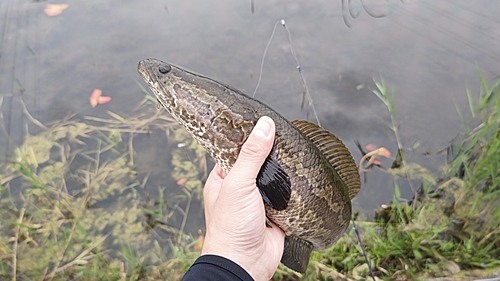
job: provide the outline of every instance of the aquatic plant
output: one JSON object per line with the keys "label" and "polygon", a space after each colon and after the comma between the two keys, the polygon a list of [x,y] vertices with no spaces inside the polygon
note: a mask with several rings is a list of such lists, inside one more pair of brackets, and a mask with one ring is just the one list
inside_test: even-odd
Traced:
{"label": "aquatic plant", "polygon": [[[377,88],[374,92],[388,108],[391,121],[387,124],[395,133],[399,152],[394,165],[385,171],[394,176],[394,197],[391,203],[382,207],[377,213],[375,222],[358,222],[363,234],[363,238],[377,276],[387,280],[411,280],[418,279],[427,280],[434,276],[455,276],[462,278],[483,277],[500,270],[500,193],[498,160],[500,149],[500,80],[490,88],[481,75],[482,87],[476,103],[468,90],[471,114],[480,120],[480,124],[469,131],[463,139],[456,139],[448,150],[453,159],[450,164],[445,166],[446,173],[439,179],[421,166],[414,163],[408,163],[404,157],[402,144],[398,135],[398,125],[395,119],[394,94],[389,95],[384,82],[374,82]],[[359,244],[355,241],[352,229],[350,234],[345,236],[330,250],[312,255],[309,271],[300,278],[304,280],[372,280],[368,277],[368,268],[365,262]],[[415,195],[412,201],[401,199],[397,179],[421,181],[421,190],[414,190]],[[287,280],[286,274],[298,275],[280,269],[277,274],[277,280]]]}
{"label": "aquatic plant", "polygon": [[[27,135],[21,145],[15,149],[11,161],[0,169],[0,267],[0,278],[65,280],[69,278],[83,280],[122,279],[132,277],[140,280],[149,273],[149,267],[178,259],[177,265],[181,262],[180,253],[189,252],[189,245],[197,240],[183,232],[192,198],[199,200],[203,177],[207,175],[205,164],[198,148],[190,145],[191,138],[187,139],[175,128],[176,122],[165,115],[156,106],[156,101],[146,95],[136,115],[126,118],[109,111],[110,120],[88,116],[81,120],[63,120],[48,126],[37,135]],[[176,200],[165,199],[165,187],[158,187],[158,198],[145,187],[150,174],[138,174],[135,163],[141,160],[135,151],[134,140],[140,137],[161,132],[167,137],[164,141],[184,142],[188,147],[174,151],[173,161],[174,171],[186,178],[183,184],[170,187],[167,194]]]}
{"label": "aquatic plant", "polygon": [[[13,151],[11,161],[0,166],[0,279],[77,280],[136,280],[179,279],[198,255],[203,238],[203,228],[199,233],[199,218],[203,218],[201,201],[202,187],[207,175],[207,159],[203,150],[176,122],[156,106],[156,100],[146,96],[132,116],[124,117],[108,111],[109,119],[88,116],[81,120],[61,120],[52,124],[42,124],[31,117],[32,122],[43,129],[37,134],[26,136],[23,143]],[[391,120],[387,123],[396,136],[399,152],[391,168],[380,170],[394,176],[394,195],[392,201],[378,211],[375,221],[357,221],[377,278],[387,280],[426,280],[436,276],[483,277],[500,268],[500,202],[498,156],[500,149],[500,81],[490,88],[482,78],[482,89],[477,99],[468,91],[471,114],[476,124],[462,136],[456,138],[448,150],[450,162],[444,168],[445,173],[438,177],[422,167],[405,159],[395,116],[394,91],[389,94],[383,82],[375,82],[377,95],[388,108]],[[352,228],[333,248],[312,255],[308,270],[305,274],[298,274],[281,265],[272,280],[368,280],[368,267]],[[172,150],[169,163],[172,167],[168,180],[159,185],[152,184],[149,168],[138,168],[158,154],[157,147],[138,152],[138,139],[161,135],[161,144],[168,143]],[[401,197],[399,183],[412,180],[421,182],[421,188],[414,188],[415,197],[410,201]]]}

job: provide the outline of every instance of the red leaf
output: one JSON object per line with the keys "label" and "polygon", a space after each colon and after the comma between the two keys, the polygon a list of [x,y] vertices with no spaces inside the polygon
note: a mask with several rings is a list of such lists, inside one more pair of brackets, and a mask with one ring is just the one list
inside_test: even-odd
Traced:
{"label": "red leaf", "polygon": [[92,93],[90,97],[90,103],[93,108],[99,103],[98,101],[101,96],[102,92],[100,89],[95,89]]}
{"label": "red leaf", "polygon": [[185,184],[187,182],[187,178],[182,178],[178,180],[177,183],[177,184],[181,186]]}
{"label": "red leaf", "polygon": [[378,146],[376,146],[372,144],[367,144],[365,147],[367,150],[372,151],[378,148],[376,147]]}
{"label": "red leaf", "polygon": [[98,98],[98,102],[99,104],[103,104],[109,102],[111,99],[111,97],[107,96],[102,96]]}
{"label": "red leaf", "polygon": [[62,11],[69,7],[69,5],[67,4],[46,4],[44,11],[47,16],[52,16],[50,17],[56,16],[62,13]]}
{"label": "red leaf", "polygon": [[101,96],[102,94],[102,90],[98,89],[95,89],[91,95],[90,98],[90,103],[93,108],[97,106],[97,104],[103,104],[109,102],[111,99],[111,97],[107,96]]}

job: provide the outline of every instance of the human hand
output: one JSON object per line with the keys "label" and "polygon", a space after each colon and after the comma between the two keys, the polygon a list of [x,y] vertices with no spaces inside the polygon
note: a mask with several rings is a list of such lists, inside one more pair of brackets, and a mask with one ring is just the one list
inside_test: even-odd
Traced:
{"label": "human hand", "polygon": [[284,233],[280,228],[271,222],[272,227],[266,227],[266,219],[263,199],[256,185],[256,178],[263,163],[270,152],[274,142],[275,126],[271,118],[267,117],[261,117],[242,148],[236,162],[229,173],[226,176],[221,167],[216,165],[208,177],[204,190],[206,229],[206,234],[201,255],[213,254],[224,257],[238,264],[250,274],[254,280],[269,280],[274,273],[280,261],[284,246]]}

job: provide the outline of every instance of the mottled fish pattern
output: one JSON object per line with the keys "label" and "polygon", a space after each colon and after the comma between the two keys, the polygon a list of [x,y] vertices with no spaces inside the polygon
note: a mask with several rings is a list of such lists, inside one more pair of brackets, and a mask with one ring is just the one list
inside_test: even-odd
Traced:
{"label": "mottled fish pattern", "polygon": [[285,246],[282,262],[291,269],[301,272],[306,271],[311,251],[320,251],[330,247],[342,236],[349,224],[351,213],[351,200],[360,189],[361,185],[357,167],[350,153],[344,145],[336,136],[317,125],[304,120],[297,120],[290,122],[270,107],[259,101],[250,97],[235,89],[208,78],[155,59],[146,59],[139,63],[138,70],[160,102],[174,118],[182,124],[224,170],[228,173],[235,162],[243,144],[247,139],[258,119],[264,115],[272,118],[276,126],[276,134],[273,148],[260,171],[257,180],[257,185],[265,203],[267,217],[282,229],[286,233]]}

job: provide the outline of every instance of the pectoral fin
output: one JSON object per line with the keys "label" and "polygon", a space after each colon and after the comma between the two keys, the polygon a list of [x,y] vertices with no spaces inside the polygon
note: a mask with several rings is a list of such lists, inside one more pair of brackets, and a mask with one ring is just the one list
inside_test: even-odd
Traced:
{"label": "pectoral fin", "polygon": [[292,236],[286,236],[285,238],[284,251],[282,256],[281,261],[284,265],[297,272],[304,273],[307,269],[308,264],[311,253],[313,249],[313,244],[305,240]]}
{"label": "pectoral fin", "polygon": [[256,183],[265,203],[276,210],[282,210],[287,207],[291,192],[291,183],[288,175],[279,164],[276,160],[272,158],[270,154],[266,159],[257,176]]}

